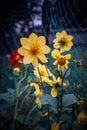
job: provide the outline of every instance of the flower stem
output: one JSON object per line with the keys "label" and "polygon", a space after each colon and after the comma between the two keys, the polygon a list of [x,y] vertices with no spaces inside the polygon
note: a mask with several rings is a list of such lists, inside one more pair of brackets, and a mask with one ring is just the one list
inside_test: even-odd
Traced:
{"label": "flower stem", "polygon": [[38,69],[37,67],[40,78],[42,87],[44,88],[44,86],[41,75],[40,76],[39,66]]}
{"label": "flower stem", "polygon": [[[62,80],[61,85],[59,88],[61,91],[60,92],[60,96],[58,97],[57,95],[57,101],[58,113],[58,120],[59,122],[61,117],[62,111],[62,106],[63,94],[63,78],[62,73],[61,71],[61,76]],[[61,86],[61,90],[60,88]]]}
{"label": "flower stem", "polygon": [[29,108],[28,106],[25,114],[25,117],[23,123],[23,125],[27,117],[28,113],[30,113],[32,105],[36,98],[37,97],[33,97],[33,98],[29,106]]}
{"label": "flower stem", "polygon": [[17,110],[18,112],[17,108],[18,110],[18,105],[19,93],[19,87],[21,83],[25,78],[27,73],[27,66],[25,69],[25,73],[23,78],[20,80],[19,81],[17,85],[16,86],[16,98],[15,109],[14,116],[14,120],[16,120],[17,116]]}
{"label": "flower stem", "polygon": [[49,105],[47,105],[48,111],[48,120],[49,126],[49,130],[51,130],[51,126],[50,119],[49,107]]}

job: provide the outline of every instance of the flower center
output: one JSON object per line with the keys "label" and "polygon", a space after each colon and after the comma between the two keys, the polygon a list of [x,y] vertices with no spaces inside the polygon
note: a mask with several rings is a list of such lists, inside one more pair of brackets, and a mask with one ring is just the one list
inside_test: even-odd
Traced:
{"label": "flower center", "polygon": [[37,54],[39,49],[38,46],[32,46],[31,49],[31,53],[36,55]]}
{"label": "flower center", "polygon": [[64,45],[66,43],[66,39],[64,37],[60,39],[59,43],[62,45]]}
{"label": "flower center", "polygon": [[66,59],[64,58],[59,58],[58,61],[59,66],[60,65],[64,65],[66,63]]}
{"label": "flower center", "polygon": [[40,70],[40,75],[43,76],[45,76],[45,72],[42,70],[41,72]]}

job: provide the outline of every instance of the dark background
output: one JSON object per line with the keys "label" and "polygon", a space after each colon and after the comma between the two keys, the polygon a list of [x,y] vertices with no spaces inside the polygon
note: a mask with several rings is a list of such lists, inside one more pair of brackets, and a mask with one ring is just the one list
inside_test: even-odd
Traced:
{"label": "dark background", "polygon": [[[53,11],[52,8],[52,4],[50,4],[49,0],[45,0],[44,4],[42,4],[42,23],[44,27],[45,31],[46,30],[48,34],[49,32],[49,26],[51,23],[51,30],[54,30],[54,28],[63,29],[70,28],[74,29],[75,28],[87,28],[87,0],[53,0],[54,4]],[[32,22],[31,18],[33,14],[35,15],[39,15],[38,8],[38,2],[42,1],[34,0],[0,0],[0,55],[6,54],[7,53],[11,53],[15,48],[16,50],[17,46],[16,47],[13,40],[15,36],[15,34],[12,38],[10,35],[11,34],[11,30],[13,30],[13,27],[14,23],[20,20],[25,20],[23,21],[31,20]],[[37,12],[33,11],[33,7],[35,7],[37,8]],[[31,31],[36,28],[34,27]],[[48,19],[47,16],[47,12],[48,14]],[[9,36],[8,38],[5,37]],[[53,17],[56,16],[55,18]],[[45,23],[44,21],[45,19]],[[9,43],[9,47],[8,45]]]}

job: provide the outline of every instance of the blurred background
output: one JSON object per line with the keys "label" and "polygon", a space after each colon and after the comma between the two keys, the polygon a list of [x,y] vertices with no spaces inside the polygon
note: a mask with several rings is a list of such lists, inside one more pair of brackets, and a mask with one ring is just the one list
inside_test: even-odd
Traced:
{"label": "blurred background", "polygon": [[[46,36],[47,42],[47,43],[51,48],[52,46],[52,41],[55,37],[56,32],[60,31],[65,30],[69,33],[67,34],[73,35],[74,39],[73,40],[74,46],[71,51],[72,56],[72,60],[77,59],[81,61],[82,63],[82,67],[79,67],[73,66],[73,71],[71,71],[71,76],[69,79],[71,83],[72,86],[74,82],[78,85],[82,84],[81,85],[86,89],[87,69],[86,64],[87,66],[87,15],[87,0],[13,0],[3,0],[1,1],[0,2],[0,82],[1,86],[0,87],[5,89],[6,88],[13,85],[13,81],[11,71],[9,65],[7,64],[11,53],[20,46],[19,38],[23,36],[27,37],[33,32],[37,33],[38,35],[42,35]],[[9,83],[7,82],[10,81]]]}

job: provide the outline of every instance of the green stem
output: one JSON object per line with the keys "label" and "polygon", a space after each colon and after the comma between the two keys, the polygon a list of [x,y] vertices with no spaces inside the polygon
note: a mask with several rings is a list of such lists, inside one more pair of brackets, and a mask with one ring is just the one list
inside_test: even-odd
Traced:
{"label": "green stem", "polygon": [[28,113],[30,113],[32,105],[36,98],[37,97],[33,97],[33,98],[29,106],[26,111],[24,120],[22,124],[24,124],[25,121],[27,117]]}
{"label": "green stem", "polygon": [[57,108],[58,120],[59,122],[60,118],[59,120],[60,114],[59,115],[60,112],[60,107],[59,102],[60,104],[59,100],[58,91],[58,86],[57,89]]}
{"label": "green stem", "polygon": [[[62,105],[63,93],[63,78],[62,73],[61,71],[61,76],[62,80],[61,85],[59,88],[60,91],[61,89],[60,97],[57,96],[57,101],[58,113],[58,120],[59,122],[61,117],[62,111]],[[61,87],[61,88],[60,89],[60,87]]]}
{"label": "green stem", "polygon": [[51,126],[50,119],[49,107],[49,105],[47,106],[48,108],[48,120],[49,126],[49,130],[51,130]]}
{"label": "green stem", "polygon": [[17,108],[18,110],[18,105],[19,93],[19,87],[21,83],[25,78],[27,73],[27,66],[25,69],[25,73],[24,77],[20,80],[19,81],[16,87],[16,101],[15,108],[14,117],[15,121],[17,117],[17,110],[18,112]]}
{"label": "green stem", "polygon": [[29,84],[28,84],[23,88],[25,89],[21,91],[18,96],[19,97],[24,93],[29,86]]}
{"label": "green stem", "polygon": [[35,105],[28,114],[27,117],[29,117],[33,110],[36,109],[37,105]]}
{"label": "green stem", "polygon": [[27,96],[31,94],[30,90],[24,97],[20,105],[19,110],[20,111],[25,100]]}

